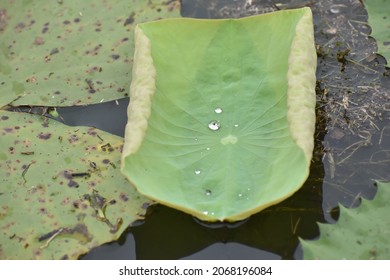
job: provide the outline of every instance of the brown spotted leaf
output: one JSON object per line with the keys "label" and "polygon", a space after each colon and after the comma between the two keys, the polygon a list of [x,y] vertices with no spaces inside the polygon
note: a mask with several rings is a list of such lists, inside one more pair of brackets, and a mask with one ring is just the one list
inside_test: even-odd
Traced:
{"label": "brown spotted leaf", "polygon": [[0,111],[0,255],[0,259],[57,259],[66,258],[73,259],[104,243],[116,240],[125,229],[134,221],[142,217],[150,201],[140,195],[120,173],[120,159],[123,139],[93,128],[79,127],[67,127],[60,123],[40,116]]}
{"label": "brown spotted leaf", "polygon": [[133,28],[135,23],[149,21],[162,18],[179,16],[179,1],[154,0],[150,1],[139,0],[129,1],[105,1],[101,0],[81,1],[74,0],[58,1],[17,1],[3,0],[0,5],[0,107],[13,102],[13,105],[32,105],[63,106],[89,104],[112,100],[127,96],[131,78],[131,70],[133,50]]}

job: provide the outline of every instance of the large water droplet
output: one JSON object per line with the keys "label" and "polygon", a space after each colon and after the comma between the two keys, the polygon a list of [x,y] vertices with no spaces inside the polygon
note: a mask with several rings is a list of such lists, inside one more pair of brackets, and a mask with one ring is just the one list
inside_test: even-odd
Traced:
{"label": "large water droplet", "polygon": [[210,190],[206,190],[205,193],[208,197],[209,196],[212,194],[212,191]]}
{"label": "large water droplet", "polygon": [[222,108],[218,107],[213,111],[216,111],[214,112],[218,114],[222,113],[223,109],[222,111]]}
{"label": "large water droplet", "polygon": [[195,174],[198,175],[202,172],[199,170],[195,170]]}
{"label": "large water droplet", "polygon": [[208,125],[209,129],[215,131],[219,130],[221,126],[220,122],[215,120],[211,121]]}

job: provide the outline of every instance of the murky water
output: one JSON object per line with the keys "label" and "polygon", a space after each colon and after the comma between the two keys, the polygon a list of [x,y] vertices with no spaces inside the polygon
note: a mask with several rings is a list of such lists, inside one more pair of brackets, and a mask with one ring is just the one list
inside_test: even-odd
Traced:
{"label": "murky water", "polygon": [[[183,0],[182,16],[216,18],[245,16],[279,9],[300,7],[306,4],[313,9],[318,57],[317,80],[317,123],[315,137],[315,149],[309,177],[303,187],[290,198],[257,214],[238,224],[221,223],[215,224],[203,223],[184,213],[159,205],[151,207],[145,220],[128,229],[119,242],[104,245],[91,251],[82,259],[299,259],[303,256],[297,238],[312,239],[319,236],[317,222],[334,222],[338,214],[337,203],[350,207],[358,206],[361,197],[372,198],[375,194],[374,180],[390,180],[390,109],[388,69],[384,68],[385,60],[374,54],[376,46],[374,40],[369,38],[370,28],[366,23],[367,15],[360,1],[356,0],[342,1],[278,1],[278,5],[272,4],[276,1],[249,1]],[[118,135],[123,135],[128,99],[79,108],[58,109],[66,124],[95,126]],[[216,120],[210,120],[209,129],[218,130],[221,124]],[[223,108],[215,108],[216,117],[223,112]],[[194,170],[195,175],[201,174],[201,170]]]}

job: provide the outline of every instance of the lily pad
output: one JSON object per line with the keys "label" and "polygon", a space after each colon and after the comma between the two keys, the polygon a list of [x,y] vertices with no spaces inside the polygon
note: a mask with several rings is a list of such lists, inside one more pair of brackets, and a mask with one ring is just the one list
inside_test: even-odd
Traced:
{"label": "lily pad", "polygon": [[340,206],[340,216],[339,221],[335,224],[319,224],[321,234],[320,239],[315,241],[301,240],[303,247],[305,259],[351,259],[355,260],[360,259],[364,260],[373,259],[390,259],[390,246],[389,242],[390,222],[388,215],[390,210],[388,203],[390,199],[390,183],[377,182],[378,190],[375,198],[371,201],[364,199],[359,207],[350,209]]}
{"label": "lily pad", "polygon": [[128,87],[130,82],[133,50],[133,29],[135,23],[154,20],[163,17],[179,17],[179,1],[166,1],[162,0],[146,1],[104,1],[100,0],[86,1],[69,0],[63,1],[51,1],[2,1],[0,8],[0,107],[12,102],[16,105],[31,105],[64,106],[89,104],[121,98],[128,95]]}
{"label": "lily pad", "polygon": [[308,176],[313,147],[313,138],[315,119],[315,83],[316,53],[314,47],[312,16],[310,8],[303,8],[238,19],[213,20],[171,19],[141,24],[135,30],[135,52],[132,83],[130,90],[131,101],[128,108],[128,117],[122,163],[122,171],[141,193],[161,203],[181,210],[207,221],[233,221],[243,219],[290,196],[302,186]]}
{"label": "lily pad", "polygon": [[386,0],[364,0],[364,4],[367,10],[368,14],[368,22],[372,29],[371,35],[377,40],[378,49],[378,53],[384,56],[389,63],[390,59],[390,2]]}
{"label": "lily pad", "polygon": [[57,259],[66,258],[73,259],[104,243],[118,239],[122,232],[134,221],[142,218],[146,208],[151,201],[140,195],[135,189],[120,173],[120,161],[123,139],[93,128],[77,127],[67,127],[57,122],[40,116],[0,111],[0,121],[1,133],[0,144],[2,148],[0,152],[0,259]]}

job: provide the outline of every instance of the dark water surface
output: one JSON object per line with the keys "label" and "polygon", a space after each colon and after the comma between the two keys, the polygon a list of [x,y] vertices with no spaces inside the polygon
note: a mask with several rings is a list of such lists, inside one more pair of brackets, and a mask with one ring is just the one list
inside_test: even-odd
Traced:
{"label": "dark water surface", "polygon": [[[135,224],[125,232],[119,241],[96,248],[81,259],[301,259],[303,255],[297,238],[314,239],[319,235],[317,222],[333,222],[337,219],[339,202],[348,207],[358,207],[361,197],[372,198],[376,191],[374,180],[390,180],[390,121],[389,80],[384,58],[374,54],[376,47],[375,41],[368,36],[371,30],[367,23],[367,13],[359,0],[338,1],[276,1],[251,1],[182,0],[182,15],[188,17],[218,18],[227,17],[239,17],[281,9],[308,6],[313,9],[318,58],[317,79],[317,121],[315,137],[315,149],[310,175],[303,187],[290,198],[251,217],[247,220],[236,224],[222,223],[207,225],[184,213],[159,205],[150,207],[145,220]],[[128,98],[117,101],[83,107],[59,108],[58,111],[66,124],[92,126],[122,136],[127,119],[126,110]]]}

